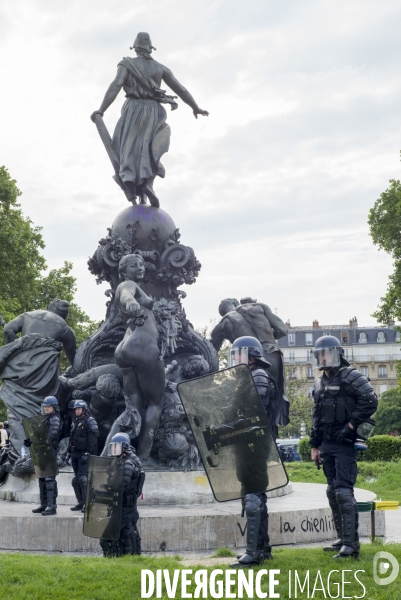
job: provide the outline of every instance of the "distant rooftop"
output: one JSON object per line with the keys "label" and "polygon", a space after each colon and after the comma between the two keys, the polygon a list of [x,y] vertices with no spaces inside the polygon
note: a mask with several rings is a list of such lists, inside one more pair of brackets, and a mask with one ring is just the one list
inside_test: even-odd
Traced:
{"label": "distant rooftop", "polygon": [[312,325],[300,326],[292,326],[288,320],[286,326],[293,331],[308,331],[319,330],[326,331],[337,330],[360,329],[379,329],[394,328],[396,322],[392,321],[388,324],[382,325],[376,325],[362,326],[358,325],[357,319],[358,318],[354,317],[349,320],[348,324],[336,324],[322,325],[316,320],[313,321]]}

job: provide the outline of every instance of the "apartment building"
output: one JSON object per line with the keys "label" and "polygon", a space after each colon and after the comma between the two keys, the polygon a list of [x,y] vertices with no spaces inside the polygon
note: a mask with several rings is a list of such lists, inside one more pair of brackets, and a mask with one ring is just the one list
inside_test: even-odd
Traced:
{"label": "apartment building", "polygon": [[357,318],[353,317],[347,325],[320,325],[316,319],[311,326],[300,326],[294,327],[288,322],[288,335],[278,341],[279,345],[283,352],[285,365],[290,371],[290,378],[306,380],[305,391],[310,396],[312,392],[314,379],[319,376],[319,372],[316,368],[312,350],[316,340],[323,335],[333,335],[339,339],[345,351],[345,356],[352,366],[370,379],[377,396],[397,385],[397,376],[395,366],[396,361],[401,359],[400,332],[395,329],[394,323],[384,326],[374,326],[362,327],[358,325]]}

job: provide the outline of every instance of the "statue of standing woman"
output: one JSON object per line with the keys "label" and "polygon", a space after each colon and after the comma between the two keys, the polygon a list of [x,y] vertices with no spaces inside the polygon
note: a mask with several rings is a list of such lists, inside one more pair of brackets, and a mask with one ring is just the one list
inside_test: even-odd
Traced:
{"label": "statue of standing woman", "polygon": [[[138,195],[141,204],[146,204],[147,196],[152,206],[159,207],[159,201],[153,189],[153,183],[156,176],[164,177],[166,171],[160,161],[163,154],[168,151],[170,140],[170,128],[166,122],[167,114],[162,104],[170,104],[173,111],[179,106],[175,101],[176,96],[168,96],[160,87],[163,81],[187,104],[192,108],[195,118],[199,115],[207,116],[208,112],[199,108],[194,98],[174,76],[170,69],[154,60],[151,55],[153,47],[148,33],[141,32],[137,36],[133,46],[137,58],[126,57],[119,62],[116,77],[110,85],[99,109],[92,114],[91,118],[96,124],[116,171],[115,179],[122,188],[131,202],[135,205]],[[122,114],[116,126],[110,148],[102,133],[99,119],[116,98],[123,87],[127,99],[122,108]]]}

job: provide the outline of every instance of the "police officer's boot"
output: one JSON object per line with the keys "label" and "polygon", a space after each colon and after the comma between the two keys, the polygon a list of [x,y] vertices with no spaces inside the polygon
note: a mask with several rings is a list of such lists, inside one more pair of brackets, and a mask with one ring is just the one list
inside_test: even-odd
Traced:
{"label": "police officer's boot", "polygon": [[328,485],[326,492],[329,502],[330,507],[332,511],[334,527],[335,527],[338,539],[336,540],[330,545],[323,547],[323,550],[329,552],[339,552],[339,551],[343,545],[342,534],[342,527],[341,514],[339,506],[336,497],[335,491],[333,485]]}
{"label": "police officer's boot", "polygon": [[74,506],[69,509],[72,511],[79,511],[83,508],[84,504],[81,491],[81,488],[79,484],[78,479],[75,475],[72,479],[71,483],[78,503]]}
{"label": "police officer's boot", "polygon": [[43,516],[48,516],[57,514],[56,506],[57,508],[56,501],[56,495],[57,491],[55,478],[50,479],[46,478],[47,505],[46,509],[42,513]]}
{"label": "police officer's boot", "polygon": [[79,485],[81,490],[81,494],[83,502],[83,507],[82,505],[81,512],[84,513],[85,511],[85,506],[87,490],[87,477],[86,475],[84,476],[80,476],[78,479]]}
{"label": "police officer's boot", "polygon": [[350,557],[357,558],[359,555],[359,543],[357,529],[358,525],[357,514],[357,506],[353,494],[353,490],[348,488],[338,488],[336,491],[336,497],[340,508],[342,527],[342,536],[343,544],[338,554],[333,557],[336,559],[341,559]]}
{"label": "police officer's boot", "polygon": [[119,546],[121,550],[121,555],[133,554],[133,549],[131,541],[131,537],[128,533],[127,535],[121,536],[118,541],[119,542]]}
{"label": "police officer's boot", "polygon": [[136,526],[135,524],[131,532],[131,536],[132,554],[137,555],[141,555],[141,538],[138,530]]}
{"label": "police officer's boot", "polygon": [[248,494],[245,499],[245,508],[247,516],[247,544],[245,553],[238,559],[238,563],[231,564],[231,567],[236,568],[241,568],[263,563],[265,557],[262,549],[258,550],[258,542],[259,530],[261,522],[261,502],[256,494]]}
{"label": "police officer's boot", "polygon": [[32,510],[32,513],[41,514],[45,509],[47,505],[46,496],[46,484],[44,479],[39,479],[39,486],[40,502],[40,506],[35,509]]}

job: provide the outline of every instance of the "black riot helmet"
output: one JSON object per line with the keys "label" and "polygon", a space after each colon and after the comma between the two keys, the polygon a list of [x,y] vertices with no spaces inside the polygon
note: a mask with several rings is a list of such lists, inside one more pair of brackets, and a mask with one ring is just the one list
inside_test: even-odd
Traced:
{"label": "black riot helmet", "polygon": [[111,456],[115,457],[119,457],[123,454],[124,450],[129,450],[130,446],[130,438],[128,434],[122,432],[115,434],[112,438],[110,442],[110,450]]}
{"label": "black riot helmet", "polygon": [[76,399],[74,403],[74,411],[78,408],[82,408],[83,410],[82,414],[87,413],[85,414],[89,414],[89,411],[87,403],[84,400],[80,399]]}
{"label": "black riot helmet", "polygon": [[344,351],[339,340],[334,336],[329,335],[320,337],[315,341],[314,354],[319,370],[330,370],[334,368],[339,367],[341,363],[348,366],[349,362],[344,357]]}
{"label": "black riot helmet", "polygon": [[44,408],[50,407],[54,408],[52,412],[55,412],[59,410],[59,407],[57,398],[53,396],[50,396],[45,398],[42,404],[42,414],[49,414],[49,412],[44,410],[46,409]]}
{"label": "black riot helmet", "polygon": [[228,362],[228,366],[231,367],[241,364],[248,364],[249,360],[249,357],[253,357],[261,367],[266,368],[272,366],[263,356],[263,349],[258,339],[251,336],[243,336],[236,339],[233,343],[229,351]]}

